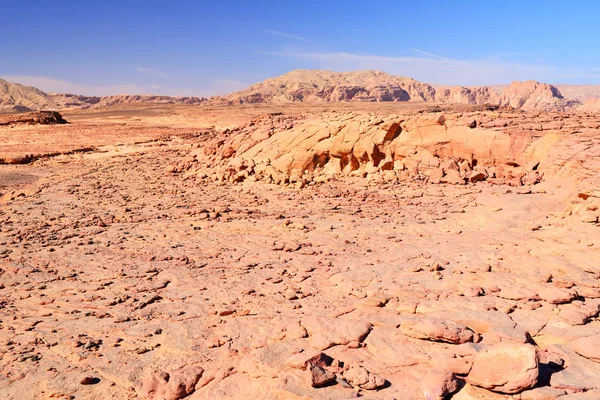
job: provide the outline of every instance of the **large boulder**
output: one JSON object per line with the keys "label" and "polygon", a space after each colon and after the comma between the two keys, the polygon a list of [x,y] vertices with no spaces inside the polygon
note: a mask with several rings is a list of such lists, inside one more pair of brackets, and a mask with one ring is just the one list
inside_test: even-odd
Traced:
{"label": "large boulder", "polygon": [[498,392],[508,394],[514,394],[530,388],[534,387],[538,381],[539,373],[539,361],[537,352],[535,347],[529,344],[514,344],[502,343],[482,350],[476,357],[471,370],[466,379],[469,384]]}

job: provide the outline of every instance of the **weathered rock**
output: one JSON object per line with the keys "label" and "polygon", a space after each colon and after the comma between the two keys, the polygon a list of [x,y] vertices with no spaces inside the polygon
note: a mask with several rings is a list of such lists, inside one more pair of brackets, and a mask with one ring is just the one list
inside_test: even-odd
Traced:
{"label": "weathered rock", "polygon": [[444,342],[457,344],[470,342],[473,341],[474,332],[465,326],[451,321],[429,318],[422,319],[407,319],[402,322],[401,327],[402,333],[408,336],[421,339]]}
{"label": "weathered rock", "polygon": [[548,285],[544,287],[537,290],[537,293],[541,299],[549,303],[554,304],[561,304],[568,303],[575,299],[579,296],[576,291],[572,289],[563,289]]}
{"label": "weathered rock", "polygon": [[361,366],[352,366],[347,370],[343,372],[343,377],[348,383],[354,387],[358,387],[362,389],[371,390],[379,389],[385,385],[386,380],[377,374],[369,372],[368,370]]}
{"label": "weathered rock", "polygon": [[594,361],[600,362],[600,334],[598,335],[581,337],[576,339],[570,343],[570,347],[577,353],[584,357]]}
{"label": "weathered rock", "polygon": [[320,366],[309,362],[307,366],[307,370],[309,378],[309,382],[312,387],[318,388],[326,386],[336,381],[336,375]]}
{"label": "weathered rock", "polygon": [[512,344],[498,344],[483,350],[477,355],[470,372],[466,379],[470,384],[501,393],[511,394],[518,393],[526,389],[532,388],[537,383],[539,374],[538,359],[537,351],[534,346],[527,344],[520,345]]}
{"label": "weathered rock", "polygon": [[430,369],[421,381],[421,388],[426,400],[443,400],[458,389],[458,381],[452,372],[442,369]]}
{"label": "weathered rock", "polygon": [[144,379],[142,387],[142,393],[150,400],[177,400],[190,395],[195,390],[195,386],[201,378],[204,371],[201,367],[193,366],[187,366],[169,373],[162,371],[152,372]]}

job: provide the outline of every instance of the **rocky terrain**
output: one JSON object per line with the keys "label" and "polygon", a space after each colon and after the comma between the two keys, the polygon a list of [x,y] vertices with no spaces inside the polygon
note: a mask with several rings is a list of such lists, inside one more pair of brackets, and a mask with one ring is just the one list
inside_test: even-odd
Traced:
{"label": "rocky terrain", "polygon": [[210,108],[182,106],[65,113],[68,125],[0,125],[0,159],[36,152],[27,164],[0,164],[0,392],[5,399],[349,399],[596,399],[600,397],[600,222],[600,113],[530,112],[468,106],[436,107],[411,103],[268,107],[263,105]]}

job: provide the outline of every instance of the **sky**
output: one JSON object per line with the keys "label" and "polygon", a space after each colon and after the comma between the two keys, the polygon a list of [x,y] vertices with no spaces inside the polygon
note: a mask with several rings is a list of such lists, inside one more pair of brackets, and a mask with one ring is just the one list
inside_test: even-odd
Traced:
{"label": "sky", "polygon": [[376,69],[434,84],[465,85],[507,84],[514,80],[532,79],[549,83],[600,84],[600,0],[563,1],[511,1],[396,0],[392,1],[277,0],[115,1],[74,1],[0,0],[2,19],[0,26],[0,77],[9,81],[35,86],[45,91],[97,95],[135,93],[195,96],[223,95],[295,69],[326,69],[340,72],[357,70]]}

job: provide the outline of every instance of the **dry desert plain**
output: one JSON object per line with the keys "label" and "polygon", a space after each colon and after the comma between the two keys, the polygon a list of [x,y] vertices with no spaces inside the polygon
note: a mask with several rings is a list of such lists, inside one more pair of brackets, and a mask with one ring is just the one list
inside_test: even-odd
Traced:
{"label": "dry desert plain", "polygon": [[387,399],[546,399],[579,400],[600,398],[600,178],[600,113],[519,111],[495,107],[435,105],[428,103],[328,103],[316,104],[218,106],[152,105],[61,112],[69,124],[8,123],[14,116],[5,116],[0,134],[0,399]]}

